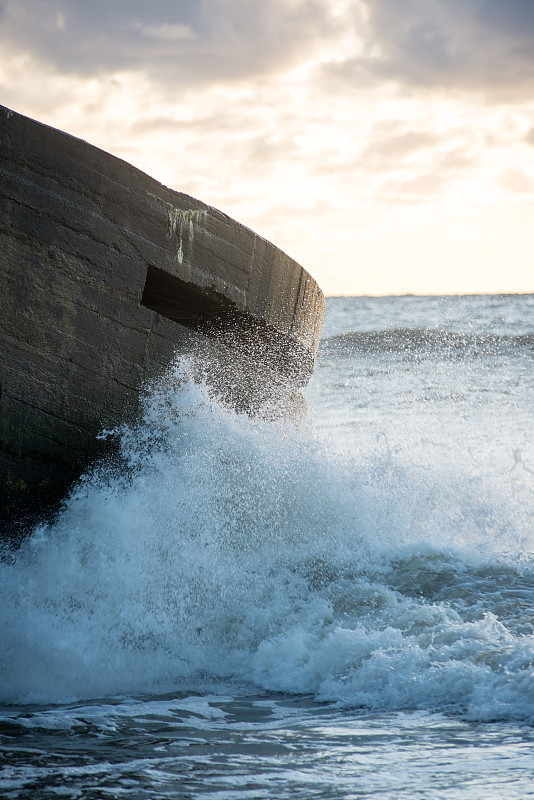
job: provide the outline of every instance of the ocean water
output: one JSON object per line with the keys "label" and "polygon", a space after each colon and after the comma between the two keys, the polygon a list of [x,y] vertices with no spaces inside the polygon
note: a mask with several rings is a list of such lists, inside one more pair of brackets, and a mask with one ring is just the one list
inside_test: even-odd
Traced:
{"label": "ocean water", "polygon": [[306,426],[248,418],[218,403],[183,359],[147,395],[142,422],[112,433],[120,439],[124,463],[104,465],[80,481],[55,523],[36,528],[17,553],[5,553],[0,569],[0,798],[263,798],[505,799],[534,797],[534,295],[465,297],[329,298],[316,372],[305,392],[309,408]]}

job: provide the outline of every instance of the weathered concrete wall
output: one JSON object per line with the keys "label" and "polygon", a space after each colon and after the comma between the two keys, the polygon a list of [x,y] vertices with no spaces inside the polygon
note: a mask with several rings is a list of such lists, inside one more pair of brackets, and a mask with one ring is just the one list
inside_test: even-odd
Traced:
{"label": "weathered concrete wall", "polygon": [[247,360],[257,389],[261,381],[258,370],[267,370],[275,379],[292,386],[304,385],[313,369],[325,302],[319,287],[299,265],[274,246],[220,212],[188,196],[168,189],[128,164],[84,142],[0,107],[0,280],[3,300],[0,320],[0,505],[5,514],[60,494],[98,451],[97,430],[135,410],[139,386],[167,365],[175,352],[206,346],[206,333],[213,335],[212,344]]}

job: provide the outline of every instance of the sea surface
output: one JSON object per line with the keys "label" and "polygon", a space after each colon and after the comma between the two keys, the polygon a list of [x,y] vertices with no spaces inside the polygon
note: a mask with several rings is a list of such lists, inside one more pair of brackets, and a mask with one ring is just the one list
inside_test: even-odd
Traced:
{"label": "sea surface", "polygon": [[147,395],[142,423],[113,433],[121,439],[123,465],[107,464],[82,479],[55,523],[36,528],[17,553],[5,553],[0,565],[0,797],[150,800],[201,798],[378,798],[382,800],[510,800],[534,797],[534,295],[457,297],[329,298],[316,372],[305,392],[308,404],[307,425],[250,418],[218,404],[184,359]]}

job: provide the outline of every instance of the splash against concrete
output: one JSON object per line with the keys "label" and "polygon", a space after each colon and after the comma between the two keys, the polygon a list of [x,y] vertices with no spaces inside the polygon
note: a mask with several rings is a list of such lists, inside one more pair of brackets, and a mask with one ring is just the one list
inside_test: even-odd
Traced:
{"label": "splash against concrete", "polygon": [[209,348],[211,365],[217,350],[225,367],[215,382],[229,392],[238,383],[242,405],[253,405],[268,386],[286,386],[288,391],[305,384],[313,371],[325,301],[315,281],[286,254],[225,214],[184,194],[170,190],[123,161],[83,141],[0,107],[0,270],[3,286],[0,338],[3,355],[0,366],[0,501],[6,513],[58,496],[99,451],[98,431],[136,413],[139,387],[162,372],[175,354]]}

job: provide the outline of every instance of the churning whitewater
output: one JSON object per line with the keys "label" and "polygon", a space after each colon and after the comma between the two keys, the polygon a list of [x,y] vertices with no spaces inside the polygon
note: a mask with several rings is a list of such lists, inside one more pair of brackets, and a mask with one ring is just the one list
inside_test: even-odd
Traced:
{"label": "churning whitewater", "polygon": [[101,465],[81,480],[54,522],[40,527],[0,563],[0,702],[7,704],[62,703],[116,696],[212,690],[222,694],[278,692],[309,696],[350,710],[458,712],[465,719],[534,721],[534,567],[532,423],[533,332],[528,329],[529,306],[520,305],[521,329],[511,308],[502,333],[490,326],[495,307],[480,300],[478,330],[469,309],[449,301],[446,331],[428,324],[430,311],[412,298],[366,301],[347,298],[330,302],[318,370],[308,394],[309,419],[303,431],[289,421],[268,421],[236,413],[216,400],[184,359],[146,394],[142,420],[104,435],[120,438],[121,459]]}

